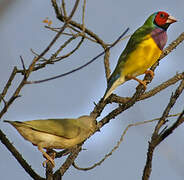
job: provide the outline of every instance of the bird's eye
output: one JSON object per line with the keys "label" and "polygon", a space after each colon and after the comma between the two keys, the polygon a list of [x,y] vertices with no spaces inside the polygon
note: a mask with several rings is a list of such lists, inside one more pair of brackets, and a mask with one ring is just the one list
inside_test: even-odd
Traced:
{"label": "bird's eye", "polygon": [[160,14],[160,17],[163,18],[166,16],[164,14]]}

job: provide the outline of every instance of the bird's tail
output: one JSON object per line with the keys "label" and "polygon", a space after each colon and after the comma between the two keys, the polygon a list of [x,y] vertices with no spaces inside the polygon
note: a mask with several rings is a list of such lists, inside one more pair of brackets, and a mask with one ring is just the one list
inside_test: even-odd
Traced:
{"label": "bird's tail", "polygon": [[18,121],[14,121],[4,120],[3,122],[9,123],[10,124],[15,127],[16,126],[18,126],[22,123]]}
{"label": "bird's tail", "polygon": [[6,120],[2,121],[10,124],[12,123],[12,121]]}
{"label": "bird's tail", "polygon": [[103,99],[106,100],[118,86],[125,82],[125,78],[124,77],[120,77],[119,73],[118,75],[114,77],[112,75],[110,78],[108,82],[107,89],[104,95]]}

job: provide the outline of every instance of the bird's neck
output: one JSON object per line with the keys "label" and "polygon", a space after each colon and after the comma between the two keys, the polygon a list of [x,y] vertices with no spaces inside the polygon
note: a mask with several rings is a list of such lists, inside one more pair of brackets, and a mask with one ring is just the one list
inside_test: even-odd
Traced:
{"label": "bird's neck", "polygon": [[165,30],[160,28],[155,28],[151,33],[151,37],[152,37],[159,48],[160,50],[164,50],[163,49],[167,41],[167,34]]}

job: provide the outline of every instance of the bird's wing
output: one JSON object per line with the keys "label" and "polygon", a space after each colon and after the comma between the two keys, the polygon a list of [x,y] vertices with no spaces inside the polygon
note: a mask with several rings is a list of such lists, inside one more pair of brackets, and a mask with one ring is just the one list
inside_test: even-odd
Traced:
{"label": "bird's wing", "polygon": [[51,134],[58,136],[60,136],[69,139],[74,138],[79,135],[80,131],[80,127],[78,124],[76,119],[49,119],[45,120],[36,120],[32,121],[20,122],[21,124],[21,126],[23,126],[31,128],[34,130],[43,132]]}
{"label": "bird's wing", "polygon": [[129,58],[129,56],[132,52],[136,50],[139,45],[140,45],[142,41],[144,41],[148,34],[150,34],[153,29],[154,28],[147,25],[144,25],[142,26],[136,30],[130,38],[128,42],[126,47],[122,53],[119,58],[118,63],[115,69],[108,80],[108,84],[107,89],[105,93],[104,98],[105,99],[112,93],[115,88],[125,82],[125,77],[121,74],[123,74],[124,65]]}
{"label": "bird's wing", "polygon": [[[146,36],[152,32],[154,28],[147,25],[144,25],[142,26],[135,31],[130,38],[124,50],[120,56],[118,61],[118,65],[115,67],[119,66],[122,67],[128,58],[131,53],[136,50],[139,45],[140,45],[142,41],[144,41]],[[116,72],[116,69],[115,70]]]}
{"label": "bird's wing", "polygon": [[150,34],[153,29],[153,27],[150,27],[146,25],[143,25],[134,32],[130,38],[127,44],[127,45],[124,50],[121,54],[119,58],[118,63],[114,71],[109,79],[108,85],[109,84],[113,84],[114,81],[120,77],[123,70],[124,65],[126,61],[127,61],[130,54],[137,49],[137,48],[141,43],[141,42],[145,40],[145,37],[149,34]]}

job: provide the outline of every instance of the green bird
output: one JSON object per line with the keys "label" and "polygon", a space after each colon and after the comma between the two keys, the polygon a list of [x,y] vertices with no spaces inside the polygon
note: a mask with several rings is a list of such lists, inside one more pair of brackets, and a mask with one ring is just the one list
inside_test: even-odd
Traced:
{"label": "green bird", "polygon": [[55,119],[35,120],[22,122],[18,121],[12,121],[4,120],[4,122],[6,122],[12,125],[26,140],[30,141],[33,145],[37,146],[39,151],[41,151],[45,158],[51,162],[54,168],[55,164],[54,159],[47,154],[43,149],[44,148],[48,150],[51,149],[69,149],[82,142],[86,139],[95,131],[96,125],[96,121],[93,117],[89,116],[82,116],[76,119]]}
{"label": "green bird", "polygon": [[108,98],[117,87],[127,81],[133,79],[144,85],[146,90],[146,81],[143,81],[135,77],[144,74],[149,73],[153,79],[154,74],[152,70],[147,70],[157,61],[160,56],[167,41],[167,34],[166,32],[169,25],[177,21],[174,17],[170,16],[167,12],[160,11],[159,12],[153,13],[145,22],[141,27],[136,30],[130,38],[124,50],[121,54],[115,69],[108,80],[107,89],[104,96],[104,100]]}

